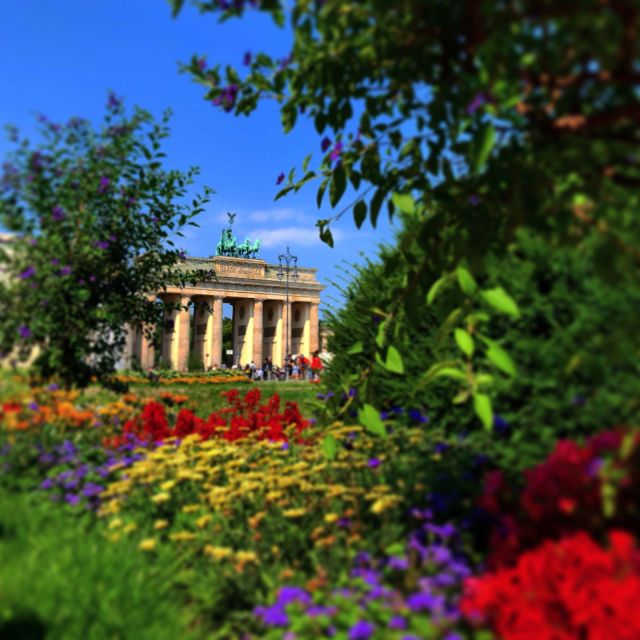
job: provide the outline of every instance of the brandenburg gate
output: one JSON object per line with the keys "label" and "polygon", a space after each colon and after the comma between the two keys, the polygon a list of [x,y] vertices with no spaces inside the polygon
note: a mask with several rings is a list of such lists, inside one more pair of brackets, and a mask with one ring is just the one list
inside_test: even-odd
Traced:
{"label": "brandenburg gate", "polygon": [[233,305],[232,324],[233,363],[243,366],[253,361],[258,366],[270,357],[274,365],[283,366],[288,344],[291,355],[302,354],[308,357],[319,348],[319,314],[320,292],[325,288],[316,279],[317,269],[297,267],[297,278],[284,279],[281,265],[268,264],[265,260],[248,257],[259,250],[260,242],[239,244],[231,234],[231,229],[224,229],[215,258],[188,257],[182,264],[183,270],[213,270],[217,278],[181,288],[170,286],[156,297],[169,304],[165,312],[159,355],[140,329],[130,329],[124,354],[124,365],[129,368],[136,360],[144,370],[151,368],[161,360],[175,369],[187,370],[190,354],[201,361],[205,369],[219,368],[223,361],[223,302]]}

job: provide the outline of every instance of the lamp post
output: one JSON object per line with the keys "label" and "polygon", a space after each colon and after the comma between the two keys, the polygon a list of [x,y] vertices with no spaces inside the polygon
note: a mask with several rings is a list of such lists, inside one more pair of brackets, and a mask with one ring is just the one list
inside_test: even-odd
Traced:
{"label": "lamp post", "polygon": [[[286,253],[278,255],[279,263],[279,267],[277,275],[281,282],[286,272],[286,300],[285,305],[287,310],[285,332],[286,332],[285,345],[285,359],[289,352],[289,307],[289,284],[290,272],[293,271],[291,276],[294,280],[298,280],[297,263],[298,257],[291,254],[288,245]],[[288,379],[288,370],[286,360],[285,363],[285,378]]]}

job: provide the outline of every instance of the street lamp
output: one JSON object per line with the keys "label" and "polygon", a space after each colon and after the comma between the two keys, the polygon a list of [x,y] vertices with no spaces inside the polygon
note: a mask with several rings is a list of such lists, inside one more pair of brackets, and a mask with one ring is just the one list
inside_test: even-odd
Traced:
{"label": "street lamp", "polygon": [[[291,276],[294,280],[298,279],[297,263],[298,257],[291,254],[288,245],[287,248],[286,253],[278,255],[279,263],[279,267],[277,277],[281,282],[286,273],[286,303],[285,303],[287,311],[285,333],[286,331],[286,338],[285,359],[289,352],[289,294],[289,284],[290,272],[293,271]],[[285,378],[288,378],[288,370],[286,360],[285,363]]]}

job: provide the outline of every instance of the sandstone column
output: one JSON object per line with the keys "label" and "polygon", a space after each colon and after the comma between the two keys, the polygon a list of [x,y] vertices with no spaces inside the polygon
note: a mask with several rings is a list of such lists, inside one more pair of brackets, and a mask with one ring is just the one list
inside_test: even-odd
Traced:
{"label": "sandstone column", "polygon": [[145,333],[145,327],[142,327],[141,331],[140,364],[144,370],[153,368],[155,357],[153,345],[152,341],[148,339]]}
{"label": "sandstone column", "polygon": [[263,360],[263,300],[259,299],[256,299],[253,304],[253,361],[257,367],[261,367]]}
{"label": "sandstone column", "polygon": [[222,363],[223,329],[223,299],[220,297],[214,297],[213,304],[212,330],[211,343],[210,358],[209,367],[219,368]]}
{"label": "sandstone column", "polygon": [[291,348],[291,303],[282,302],[282,322],[281,333],[282,337],[281,341],[282,349],[282,362],[284,366],[286,356],[289,355]]}
{"label": "sandstone column", "polygon": [[172,363],[179,371],[186,371],[189,357],[190,337],[190,314],[188,306],[191,298],[184,296],[179,299],[181,307],[176,314],[175,326],[176,336],[174,344],[174,358],[172,358]]}
{"label": "sandstone column", "polygon": [[319,305],[316,303],[311,303],[309,313],[310,326],[309,345],[310,354],[312,354],[319,349]]}

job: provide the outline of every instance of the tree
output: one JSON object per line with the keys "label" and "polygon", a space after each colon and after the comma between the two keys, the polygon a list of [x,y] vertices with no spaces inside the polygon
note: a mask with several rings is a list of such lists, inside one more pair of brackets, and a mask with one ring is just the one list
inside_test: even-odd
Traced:
{"label": "tree", "polygon": [[[407,278],[377,303],[386,315],[377,345],[379,362],[399,364],[388,353],[394,342],[408,343],[408,334],[398,322],[400,308],[411,323],[423,313],[428,292],[436,282],[446,281],[461,266],[482,280],[488,256],[505,252],[523,226],[539,231],[554,246],[570,243],[577,247],[588,238],[598,273],[615,281],[634,278],[640,258],[640,228],[636,221],[640,165],[636,151],[640,136],[640,110],[637,104],[640,10],[634,0],[584,0],[560,6],[551,0],[510,2],[449,2],[445,0],[365,0],[351,3],[338,0],[297,0],[290,9],[282,0],[195,2],[202,11],[219,12],[225,20],[253,7],[270,13],[280,25],[290,16],[293,38],[292,52],[280,60],[262,52],[245,55],[246,71],[208,66],[200,55],[183,68],[205,87],[205,98],[230,113],[250,114],[264,98],[279,102],[284,131],[290,131],[301,117],[312,119],[320,137],[321,159],[313,170],[309,156],[302,162],[302,176],[291,171],[276,197],[295,192],[314,179],[318,181],[317,199],[319,206],[327,195],[336,215],[317,222],[321,239],[332,245],[331,224],[350,211],[358,228],[368,218],[374,227],[382,211],[412,220],[412,234],[403,235],[396,258],[386,264],[390,271],[402,263]],[[459,322],[446,325],[450,336],[475,333],[474,318],[453,307]],[[490,425],[490,408],[484,395],[478,402],[486,425]],[[469,380],[472,392],[479,392],[477,380]],[[355,193],[345,207],[349,185]],[[173,0],[175,14],[184,2]]]}
{"label": "tree", "polygon": [[34,147],[27,139],[20,140],[16,129],[9,130],[16,147],[3,166],[0,194],[0,222],[15,235],[10,252],[0,252],[0,260],[9,277],[0,284],[0,301],[4,302],[0,323],[0,350],[6,353],[16,349],[23,358],[35,348],[39,352],[33,366],[43,376],[57,376],[67,384],[85,384],[94,376],[103,379],[113,371],[125,342],[125,325],[145,327],[149,337],[162,312],[154,296],[169,283],[207,276],[179,268],[184,256],[172,239],[200,213],[212,190],[207,188],[188,205],[182,202],[198,170],[193,168],[186,172],[164,169],[161,142],[168,134],[169,112],[158,122],[140,108],[128,116],[121,100],[111,93],[102,127],[94,129],[88,121],[76,117],[61,125],[40,116],[41,143]]}

